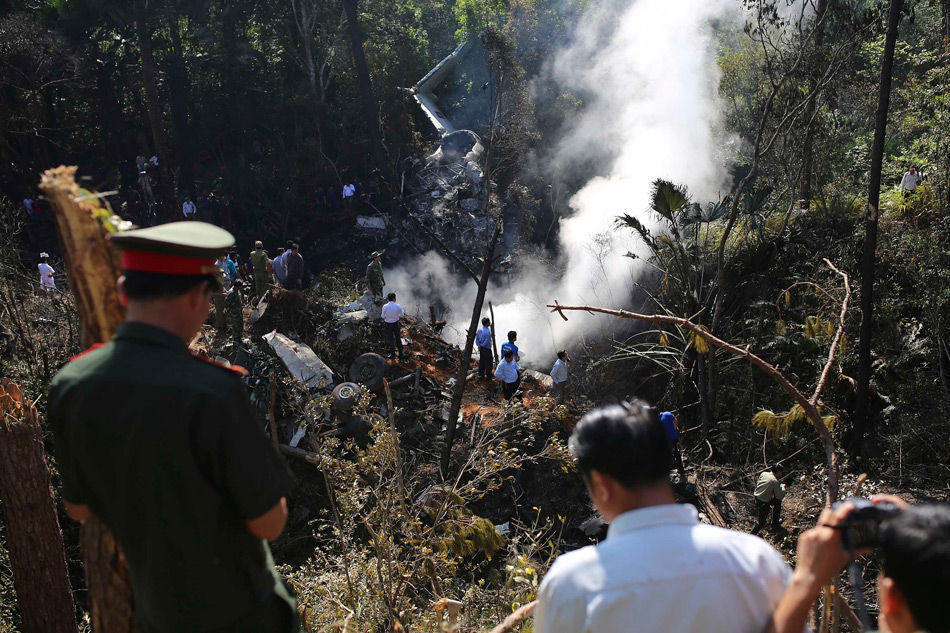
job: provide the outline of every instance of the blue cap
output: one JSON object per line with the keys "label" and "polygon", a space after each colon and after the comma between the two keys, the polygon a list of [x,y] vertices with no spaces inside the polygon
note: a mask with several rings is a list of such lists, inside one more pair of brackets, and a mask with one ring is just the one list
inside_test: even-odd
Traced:
{"label": "blue cap", "polygon": [[659,418],[661,422],[665,423],[669,423],[675,421],[675,415],[669,411],[665,411],[660,414]]}

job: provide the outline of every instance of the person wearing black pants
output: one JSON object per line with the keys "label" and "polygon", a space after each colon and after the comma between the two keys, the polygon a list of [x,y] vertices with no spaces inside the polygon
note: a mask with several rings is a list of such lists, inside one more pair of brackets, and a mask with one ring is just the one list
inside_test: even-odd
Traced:
{"label": "person wearing black pants", "polygon": [[496,368],[494,375],[502,381],[503,391],[506,400],[511,400],[516,393],[520,384],[520,368],[514,358],[514,353],[510,350],[506,350],[503,359]]}
{"label": "person wearing black pants", "polygon": [[479,352],[478,377],[485,380],[490,381],[491,379],[494,360],[491,344],[492,340],[490,327],[491,323],[488,318],[482,318],[482,328],[477,331],[475,339],[475,343]]}
{"label": "person wearing black pants", "polygon": [[399,320],[405,314],[402,308],[396,301],[396,297],[395,293],[391,293],[387,296],[388,302],[382,307],[381,314],[388,337],[388,344],[389,358],[395,358],[397,350],[401,361],[403,357],[403,348],[402,344]]}

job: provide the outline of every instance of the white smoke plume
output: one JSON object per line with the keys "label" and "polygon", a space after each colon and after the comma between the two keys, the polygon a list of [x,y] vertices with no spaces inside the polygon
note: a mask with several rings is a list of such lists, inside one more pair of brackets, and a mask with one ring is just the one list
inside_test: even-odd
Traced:
{"label": "white smoke plume", "polygon": [[[625,212],[635,215],[649,228],[656,222],[647,210],[651,182],[658,177],[687,185],[697,201],[715,199],[726,179],[717,146],[721,141],[714,20],[735,18],[739,11],[738,0],[620,0],[593,5],[579,21],[571,45],[550,62],[546,79],[582,96],[585,103],[580,115],[547,158],[551,174],[569,174],[574,167],[596,160],[602,174],[588,181],[569,202],[572,214],[560,224],[560,260],[553,267],[535,263],[519,270],[515,279],[494,279],[487,297],[494,304],[499,345],[509,329],[517,330],[522,360],[545,370],[553,360],[553,352],[612,326],[608,318],[574,313],[566,323],[542,307],[556,300],[563,304],[592,304],[619,307],[628,305],[641,262],[625,256],[628,250],[644,256],[634,236],[614,230],[614,219]],[[453,307],[449,331],[459,332],[463,341],[471,314],[476,285],[458,280],[440,255],[431,253],[387,273],[387,288],[396,288],[408,309],[425,308],[436,296]]]}

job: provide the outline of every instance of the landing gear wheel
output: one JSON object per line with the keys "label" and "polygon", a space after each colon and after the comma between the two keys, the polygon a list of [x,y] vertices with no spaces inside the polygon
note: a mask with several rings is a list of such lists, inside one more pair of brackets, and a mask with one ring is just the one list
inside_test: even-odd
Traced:
{"label": "landing gear wheel", "polygon": [[385,376],[387,365],[386,360],[380,355],[373,353],[367,353],[358,357],[351,365],[349,371],[349,378],[351,382],[362,384],[372,391],[377,392],[383,388],[383,380]]}
{"label": "landing gear wheel", "polygon": [[350,415],[360,395],[360,386],[352,382],[345,382],[336,386],[333,390],[331,396],[331,405],[334,411],[342,415]]}

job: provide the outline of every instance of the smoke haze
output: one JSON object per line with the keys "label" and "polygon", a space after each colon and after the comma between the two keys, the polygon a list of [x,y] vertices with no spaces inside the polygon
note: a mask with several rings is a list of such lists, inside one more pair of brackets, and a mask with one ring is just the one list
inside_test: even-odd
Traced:
{"label": "smoke haze", "polygon": [[[647,211],[652,180],[662,178],[687,185],[697,201],[714,199],[725,181],[725,168],[717,148],[722,140],[713,21],[738,16],[739,8],[736,0],[636,0],[607,2],[591,7],[580,19],[570,46],[551,59],[540,80],[580,95],[585,106],[550,152],[539,159],[552,181],[561,182],[580,170],[596,164],[598,172],[570,199],[560,226],[560,260],[551,264],[534,261],[524,264],[508,279],[494,278],[486,299],[493,302],[499,339],[510,329],[517,330],[522,360],[546,370],[553,360],[553,352],[611,327],[609,318],[574,313],[566,323],[542,306],[557,300],[563,304],[593,304],[617,308],[628,304],[641,263],[625,256],[627,252],[646,255],[633,236],[613,229],[615,217],[629,212],[653,230],[657,220]],[[475,296],[475,283],[457,279],[443,257],[433,251],[387,273],[387,287],[396,289],[406,309],[416,311],[440,300],[453,308],[447,335],[457,332],[463,342]]]}

